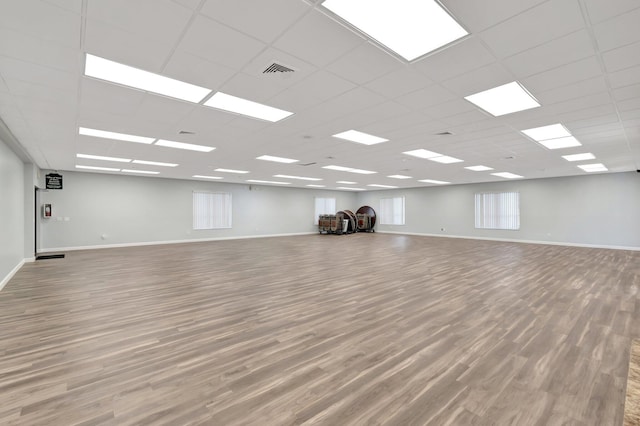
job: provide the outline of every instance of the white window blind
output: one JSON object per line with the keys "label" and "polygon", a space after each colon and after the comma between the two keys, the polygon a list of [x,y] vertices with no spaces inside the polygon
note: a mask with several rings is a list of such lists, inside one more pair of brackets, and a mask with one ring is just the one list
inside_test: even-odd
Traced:
{"label": "white window blind", "polygon": [[230,193],[221,193],[201,192],[193,191],[193,230],[232,228],[232,198]]}
{"label": "white window blind", "polygon": [[380,199],[380,224],[385,225],[405,225],[405,197],[393,197],[395,198]]}
{"label": "white window blind", "polygon": [[314,224],[318,226],[318,221],[319,215],[330,214],[336,214],[336,198],[325,198],[315,197],[315,209]]}
{"label": "white window blind", "polygon": [[519,192],[504,192],[502,193],[475,193],[475,227],[485,229],[495,229],[518,230],[520,227],[519,204]]}

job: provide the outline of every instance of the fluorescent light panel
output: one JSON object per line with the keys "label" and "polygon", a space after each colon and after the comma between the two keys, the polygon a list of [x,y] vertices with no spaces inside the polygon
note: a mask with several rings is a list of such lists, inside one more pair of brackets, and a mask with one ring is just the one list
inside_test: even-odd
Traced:
{"label": "fluorescent light panel", "polygon": [[93,170],[100,171],[113,171],[118,172],[121,170],[116,168],[101,167],[91,166],[79,165],[74,166],[79,169]]}
{"label": "fluorescent light panel", "polygon": [[237,97],[220,92],[217,92],[209,99],[203,105],[210,107],[246,116],[272,122],[276,122],[288,117],[294,113],[286,111]]}
{"label": "fluorescent light panel", "polygon": [[331,170],[341,171],[359,174],[374,174],[378,172],[365,170],[346,167],[342,166],[330,165],[328,166],[323,166],[323,168]]}
{"label": "fluorescent light panel", "polygon": [[389,175],[388,178],[399,179],[410,179],[413,177],[402,175]]}
{"label": "fluorescent light panel", "polygon": [[524,176],[522,176],[508,172],[500,172],[498,173],[492,173],[492,175],[503,178],[510,179],[522,178]]}
{"label": "fluorescent light panel", "polygon": [[442,154],[437,153],[423,149],[419,149],[415,150],[409,151],[402,153],[404,154],[420,158],[427,159],[442,156]]}
{"label": "fluorescent light panel", "polygon": [[589,173],[594,172],[599,172],[608,171],[608,168],[603,164],[599,163],[595,163],[593,164],[579,165],[578,167],[584,171]]}
{"label": "fluorescent light panel", "polygon": [[494,116],[500,116],[516,112],[531,109],[541,106],[528,92],[521,84],[515,81],[465,97],[465,99]]}
{"label": "fluorescent light panel", "polygon": [[429,183],[442,185],[446,184],[450,184],[450,182],[435,180],[427,179],[423,179],[425,180],[419,180],[419,182]]}
{"label": "fluorescent light panel", "polygon": [[368,184],[367,186],[371,187],[384,188],[390,188],[388,189],[399,188],[396,186],[385,185],[379,184]]}
{"label": "fluorescent light panel", "polygon": [[577,154],[561,156],[566,160],[572,162],[578,161],[591,160],[596,158],[594,154],[590,153],[580,153],[582,154]]}
{"label": "fluorescent light panel", "polygon": [[134,160],[133,163],[136,164],[151,165],[155,166],[170,167],[174,167],[178,166],[178,164],[172,163],[159,162],[142,160]]}
{"label": "fluorescent light panel", "polygon": [[413,60],[452,42],[468,34],[435,0],[390,0],[382,1],[360,0],[325,0],[322,5],[360,31],[366,34],[408,61]]}
{"label": "fluorescent light panel", "polygon": [[347,190],[360,191],[364,191],[366,190],[362,188],[350,187],[337,187],[337,189]]}
{"label": "fluorescent light panel", "polygon": [[552,139],[538,142],[540,144],[551,150],[565,148],[581,146],[581,144],[576,138],[572,136],[565,137],[556,139]]}
{"label": "fluorescent light panel", "polygon": [[231,173],[242,174],[246,174],[250,172],[248,171],[239,170],[229,169],[220,168],[213,170],[217,172]]}
{"label": "fluorescent light panel", "polygon": [[309,184],[305,186],[309,187],[318,188],[322,188],[326,187],[325,185]]}
{"label": "fluorescent light panel", "polygon": [[160,173],[161,172],[153,171],[140,170],[128,169],[122,169],[121,172],[129,173],[144,174],[155,175]]}
{"label": "fluorescent light panel", "polygon": [[198,103],[211,93],[210,89],[204,88],[177,80],[122,64],[93,55],[87,53],[86,58],[85,75],[91,77],[134,88],[194,103]]}
{"label": "fluorescent light panel", "polygon": [[288,163],[286,164],[293,163],[300,161],[298,160],[287,158],[274,156],[266,155],[262,155],[262,156],[255,158],[259,160],[260,160],[276,162],[281,163]]}
{"label": "fluorescent light panel", "polygon": [[524,130],[521,132],[538,142],[551,139],[556,139],[571,136],[571,133],[561,124],[560,123],[556,124],[550,125]]}
{"label": "fluorescent light panel", "polygon": [[256,183],[269,184],[284,185],[288,185],[292,183],[288,182],[271,181],[265,180],[248,180],[245,182]]}
{"label": "fluorescent light panel", "polygon": [[463,160],[448,156],[441,156],[437,157],[429,158],[430,161],[432,161],[445,164],[448,164],[461,162],[465,161]]}
{"label": "fluorescent light panel", "polygon": [[474,166],[466,167],[464,168],[473,171],[477,171],[477,172],[481,171],[485,171],[494,170],[493,168],[481,165],[477,165],[479,166]]}
{"label": "fluorescent light panel", "polygon": [[223,177],[212,176],[200,175],[194,175],[191,177],[196,178],[205,179],[209,179],[216,180],[223,179]]}
{"label": "fluorescent light panel", "polygon": [[349,130],[344,132],[333,135],[333,137],[358,143],[366,145],[372,145],[385,142],[389,140],[383,138],[372,135],[354,130]]}
{"label": "fluorescent light panel", "polygon": [[347,181],[336,181],[336,183],[341,184],[347,184],[351,185],[353,184],[357,184],[357,182]]}
{"label": "fluorescent light panel", "polygon": [[138,136],[95,129],[81,127],[80,126],[78,130],[80,135],[90,136],[95,137],[116,140],[139,143],[147,144],[151,144],[155,139],[153,138]]}
{"label": "fluorescent light panel", "polygon": [[211,152],[216,148],[211,147],[193,144],[179,142],[167,140],[161,140],[156,141],[155,145],[159,146],[179,149],[195,151],[202,152]]}
{"label": "fluorescent light panel", "polygon": [[122,158],[116,157],[111,157],[94,155],[84,154],[77,154],[76,157],[79,158],[97,160],[104,161],[121,162],[126,163],[131,162],[131,159]]}
{"label": "fluorescent light panel", "polygon": [[323,179],[319,178],[315,178],[298,176],[285,175],[277,174],[279,175],[274,175],[273,177],[289,179],[293,179],[311,181],[319,181]]}

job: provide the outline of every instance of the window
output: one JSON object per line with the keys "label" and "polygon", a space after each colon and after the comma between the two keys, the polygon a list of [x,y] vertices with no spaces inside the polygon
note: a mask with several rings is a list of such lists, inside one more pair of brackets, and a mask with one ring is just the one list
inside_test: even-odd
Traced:
{"label": "window", "polygon": [[520,228],[519,205],[519,192],[505,192],[503,193],[475,193],[475,227],[483,229],[496,229],[517,230]]}
{"label": "window", "polygon": [[221,193],[201,192],[193,191],[193,230],[232,228],[232,198],[230,193]]}
{"label": "window", "polygon": [[336,198],[321,198],[317,197],[315,200],[315,211],[314,224],[318,226],[318,221],[319,215],[330,214],[336,214]]}
{"label": "window", "polygon": [[405,197],[393,197],[395,198],[381,199],[380,202],[380,224],[385,225],[405,225]]}

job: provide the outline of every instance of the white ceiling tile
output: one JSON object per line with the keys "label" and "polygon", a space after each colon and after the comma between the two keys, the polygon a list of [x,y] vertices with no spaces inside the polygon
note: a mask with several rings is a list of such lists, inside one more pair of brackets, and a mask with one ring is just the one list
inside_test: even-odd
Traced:
{"label": "white ceiling tile", "polygon": [[75,13],[80,14],[82,10],[82,0],[42,0],[45,2],[58,7]]}
{"label": "white ceiling tile", "polygon": [[460,114],[476,110],[476,108],[470,103],[463,99],[455,99],[423,110],[423,113],[430,117],[435,118],[442,118],[446,117]]}
{"label": "white ceiling tile", "polygon": [[175,3],[183,6],[193,10],[197,9],[203,0],[171,0]]}
{"label": "white ceiling tile", "polygon": [[513,75],[507,71],[503,65],[499,63],[493,63],[463,75],[444,81],[442,85],[461,97],[463,97],[508,83],[514,80]]}
{"label": "white ceiling tile", "polygon": [[359,85],[364,84],[385,74],[404,67],[403,63],[378,47],[370,43],[363,43],[326,67],[326,70],[330,71],[343,78]]}
{"label": "white ceiling tile", "polygon": [[423,110],[433,106],[456,98],[456,96],[450,91],[438,85],[433,85],[402,96],[396,99],[396,101],[410,108],[417,110]]}
{"label": "white ceiling tile", "polygon": [[640,108],[640,98],[632,98],[634,99],[630,99],[622,101],[617,102],[617,104],[618,110],[623,112],[635,110],[639,110]]}
{"label": "white ceiling tile", "polygon": [[260,0],[208,0],[201,9],[201,13],[251,36],[269,43],[281,34],[306,12],[311,8],[303,2],[298,0],[272,0],[268,1]]}
{"label": "white ceiling tile", "polygon": [[275,84],[270,75],[264,75],[254,76],[243,73],[238,73],[226,82],[219,90],[225,93],[238,97],[244,98],[255,102],[264,103],[270,98],[284,90],[279,84]]}
{"label": "white ceiling tile", "polygon": [[613,90],[613,95],[615,99],[620,101],[623,100],[635,98],[640,98],[640,84],[635,84],[633,85],[627,86],[619,88]]}
{"label": "white ceiling tile", "polygon": [[333,74],[323,70],[319,70],[298,84],[292,87],[293,90],[302,91],[309,94],[309,96],[322,100],[327,100],[353,89],[357,86],[356,85]]}
{"label": "white ceiling tile", "polygon": [[15,97],[46,101],[54,103],[58,102],[61,108],[66,107],[75,109],[75,104],[77,97],[77,88],[63,90],[26,81],[9,78],[6,83],[10,91]]}
{"label": "white ceiling tile", "polygon": [[269,99],[267,103],[272,106],[276,106],[281,109],[294,112],[302,111],[322,103],[322,100],[311,95],[307,92],[303,90],[299,90],[295,88],[289,88],[291,89],[286,89]]}
{"label": "white ceiling tile", "polygon": [[623,14],[594,26],[593,29],[599,48],[603,51],[614,49],[630,43],[640,41],[640,31],[637,24],[640,19],[640,7],[630,12]]}
{"label": "white ceiling tile", "polygon": [[595,53],[590,36],[586,30],[581,30],[574,33],[564,36],[552,41],[525,51],[505,59],[504,64],[519,78],[532,75],[594,55]]}
{"label": "white ceiling tile", "polygon": [[594,24],[607,20],[616,16],[630,11],[639,7],[637,0],[619,0],[613,1],[591,0],[583,0],[586,5],[590,21]]}
{"label": "white ceiling tile", "polygon": [[182,81],[208,88],[215,91],[225,82],[237,73],[234,69],[212,62],[182,50],[176,50],[172,55],[162,74]]}
{"label": "white ceiling tile", "polygon": [[323,67],[332,62],[357,46],[363,43],[363,39],[341,25],[329,18],[321,12],[314,10],[302,18],[288,31],[274,42],[275,47],[319,67]]}
{"label": "white ceiling tile", "polygon": [[190,103],[180,101],[166,97],[148,94],[143,100],[134,117],[142,123],[146,122],[151,123],[162,123],[163,125],[174,126],[188,115],[196,106]]}
{"label": "white ceiling tile", "polygon": [[365,87],[389,98],[397,97],[408,93],[417,89],[432,85],[433,83],[428,77],[412,68],[402,67],[366,84]]}
{"label": "white ceiling tile", "polygon": [[[134,115],[140,106],[145,96],[145,92],[85,77],[81,81],[81,91],[80,110],[91,110],[103,113],[112,114],[130,117]],[[87,127],[92,127],[88,124],[79,123],[80,126]],[[119,130],[111,129],[116,132]]]}
{"label": "white ceiling tile", "polygon": [[605,52],[601,55],[607,71],[612,72],[635,66],[640,65],[640,41],[623,47]]}
{"label": "white ceiling tile", "polygon": [[528,77],[521,81],[530,92],[534,93],[541,92],[572,84],[602,75],[602,70],[600,64],[595,56],[588,58]]}
{"label": "white ceiling tile", "polygon": [[536,92],[536,97],[542,105],[549,105],[577,98],[584,96],[607,91],[608,87],[605,77],[601,75],[596,77],[581,81],[577,83],[567,85],[547,91],[540,91]]}
{"label": "white ceiling tile", "polygon": [[0,74],[5,79],[11,79],[30,82],[43,87],[49,87],[61,90],[69,91],[75,93],[78,87],[78,73],[72,73],[14,59],[0,56]]}
{"label": "white ceiling tile", "polygon": [[7,28],[0,28],[0,55],[15,58],[32,64],[36,64],[70,72],[79,72],[81,68],[82,56],[76,49],[62,46],[54,42],[38,38],[38,37],[21,33]]}
{"label": "white ceiling tile", "polygon": [[443,5],[465,26],[473,32],[477,32],[497,24],[513,16],[523,12],[547,0],[517,0],[519,1],[507,0],[473,1],[463,2],[452,0],[442,0]]}
{"label": "white ceiling tile", "polygon": [[584,28],[585,24],[580,9],[578,1],[572,0],[549,0],[514,17],[480,33],[481,39],[485,41],[493,52],[501,58],[504,58],[545,43],[565,35]]}
{"label": "white ceiling tile", "polygon": [[259,53],[265,48],[266,44],[203,16],[197,16],[180,43],[179,48],[219,64],[233,68],[244,67]]}
{"label": "white ceiling tile", "polygon": [[609,78],[611,85],[614,89],[632,85],[640,83],[640,66],[635,66],[620,71],[614,72],[609,74]]}

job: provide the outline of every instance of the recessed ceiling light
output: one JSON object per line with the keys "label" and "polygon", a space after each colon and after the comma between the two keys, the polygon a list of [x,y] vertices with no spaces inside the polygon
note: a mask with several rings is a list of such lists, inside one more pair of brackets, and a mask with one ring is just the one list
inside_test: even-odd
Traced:
{"label": "recessed ceiling light", "polygon": [[158,140],[154,145],[159,146],[173,148],[187,150],[202,152],[210,152],[216,149],[213,147],[199,145],[179,142],[167,140]]}
{"label": "recessed ceiling light", "polygon": [[323,168],[331,170],[341,171],[359,174],[374,174],[378,172],[359,169],[352,168],[341,166],[330,165],[328,166],[323,166]]}
{"label": "recessed ceiling light", "polygon": [[580,165],[578,167],[584,171],[589,173],[594,172],[599,172],[608,171],[607,167],[600,163],[596,163],[592,164]]}
{"label": "recessed ceiling light", "polygon": [[500,116],[516,112],[530,109],[540,107],[540,105],[525,88],[515,81],[465,97],[465,99],[491,114],[494,116]]}
{"label": "recessed ceiling light", "polygon": [[402,175],[389,175],[388,178],[401,179],[410,179],[413,177]]}
{"label": "recessed ceiling light", "polygon": [[138,164],[139,164],[168,167],[174,167],[178,166],[178,164],[172,163],[159,162],[142,160],[134,160],[133,163]]}
{"label": "recessed ceiling light", "polygon": [[358,143],[368,145],[372,145],[385,142],[389,140],[354,130],[349,130],[344,132],[333,135],[333,137]]}
{"label": "recessed ceiling light", "polygon": [[219,172],[229,173],[244,174],[251,173],[248,171],[238,170],[230,169],[219,168],[214,170],[214,171]]}
{"label": "recessed ceiling light", "polygon": [[381,1],[359,0],[325,0],[322,5],[360,31],[366,34],[408,61],[413,60],[452,42],[468,34],[438,2],[421,0],[393,0]]}
{"label": "recessed ceiling light", "polygon": [[507,172],[502,172],[498,173],[492,173],[492,175],[503,178],[510,179],[522,178],[523,176]]}
{"label": "recessed ceiling light", "polygon": [[79,169],[93,170],[104,171],[113,171],[117,172],[121,170],[116,168],[101,167],[89,166],[79,165],[74,166]]}
{"label": "recessed ceiling light", "polygon": [[423,179],[425,180],[419,180],[419,182],[429,183],[442,185],[445,184],[450,184],[450,182],[435,180],[427,179]]}
{"label": "recessed ceiling light", "polygon": [[448,156],[438,156],[440,157],[435,157],[429,158],[430,161],[439,162],[439,163],[448,164],[461,162],[465,161],[463,160]]}
{"label": "recessed ceiling light", "polygon": [[594,154],[590,153],[580,153],[582,154],[577,154],[561,156],[566,160],[571,162],[578,161],[591,160],[596,158]]}
{"label": "recessed ceiling light", "polygon": [[284,185],[288,185],[292,183],[288,182],[271,181],[265,180],[248,180],[245,182],[256,183],[269,184]]}
{"label": "recessed ceiling light", "polygon": [[364,191],[366,190],[362,188],[352,187],[337,187],[336,189],[347,190],[360,191]]}
{"label": "recessed ceiling light", "polygon": [[217,92],[203,104],[206,106],[222,110],[272,122],[277,122],[293,114],[293,113],[237,97],[220,92]]}
{"label": "recessed ceiling light", "polygon": [[160,173],[156,171],[137,170],[131,169],[124,169],[120,171],[126,173],[146,174],[155,175]]}
{"label": "recessed ceiling light", "polygon": [[147,144],[151,144],[156,139],[152,138],[132,135],[101,130],[93,129],[89,128],[79,127],[79,134],[82,135],[115,140]]}
{"label": "recessed ceiling light", "polygon": [[309,184],[305,186],[309,187],[318,188],[322,188],[326,187],[325,185]]}
{"label": "recessed ceiling light", "polygon": [[395,188],[399,188],[396,186],[385,185],[379,184],[368,184],[367,186],[371,187],[384,188],[391,188],[389,189]]}
{"label": "recessed ceiling light", "polygon": [[294,163],[300,161],[298,160],[286,158],[267,155],[262,155],[262,156],[255,158],[259,160],[260,160],[276,162],[283,163]]}
{"label": "recessed ceiling light", "polygon": [[158,94],[194,103],[198,103],[211,93],[210,89],[204,88],[146,71],[112,61],[96,56],[90,54],[86,54],[85,75],[91,77]]}
{"label": "recessed ceiling light", "polygon": [[349,184],[349,185],[353,184],[357,184],[357,182],[347,181],[336,181],[336,183],[341,184]]}
{"label": "recessed ceiling light", "polygon": [[80,158],[105,161],[120,162],[131,162],[131,159],[122,158],[116,157],[111,157],[94,155],[82,154],[77,154],[75,157]]}
{"label": "recessed ceiling light", "polygon": [[442,154],[437,153],[423,149],[419,149],[415,150],[403,152],[403,154],[425,159],[430,159],[430,158],[442,156]]}
{"label": "recessed ceiling light", "polygon": [[531,128],[526,130],[522,130],[522,134],[523,133],[531,138],[536,141],[541,141],[566,137],[571,136],[571,133],[563,125],[558,123],[558,124],[549,125],[535,128]]}
{"label": "recessed ceiling light", "polygon": [[212,176],[200,175],[194,175],[191,177],[196,178],[207,179],[211,179],[216,180],[223,179],[223,177]]}
{"label": "recessed ceiling light", "polygon": [[537,142],[540,144],[551,150],[556,149],[567,148],[572,147],[581,146],[581,144],[576,138],[572,136],[565,137],[556,139],[551,139]]}
{"label": "recessed ceiling light", "polygon": [[494,170],[493,168],[481,165],[477,165],[479,166],[474,166],[466,167],[464,168],[473,171],[485,171]]}
{"label": "recessed ceiling light", "polygon": [[317,178],[305,177],[297,176],[285,175],[277,174],[279,175],[275,175],[272,177],[291,179],[303,180],[310,181],[318,181],[322,180],[321,178]]}

